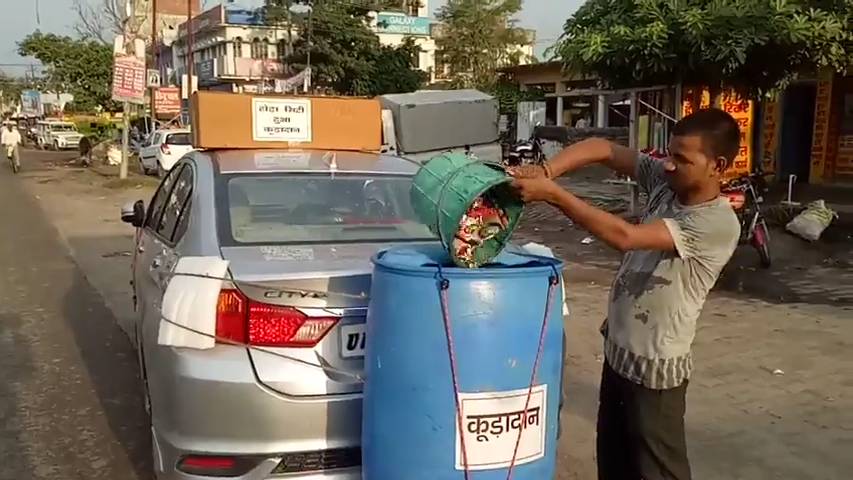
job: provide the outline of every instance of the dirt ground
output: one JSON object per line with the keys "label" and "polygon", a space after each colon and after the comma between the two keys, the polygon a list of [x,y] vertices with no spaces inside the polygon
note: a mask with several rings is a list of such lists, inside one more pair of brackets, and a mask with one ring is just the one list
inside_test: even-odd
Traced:
{"label": "dirt ground", "polygon": [[[769,274],[758,283],[773,281],[797,295],[774,295],[772,284],[754,296],[749,288],[725,287],[711,296],[703,313],[695,344],[696,370],[688,391],[688,440],[695,478],[706,480],[838,480],[850,477],[853,466],[853,378],[853,310],[844,301],[808,301],[807,288],[821,289],[820,275],[840,275],[849,265],[839,269],[821,263],[801,268],[783,268],[782,279]],[[598,328],[604,316],[607,289],[615,257],[597,244],[583,245],[584,234],[544,215],[540,220],[526,225],[521,236],[551,245],[567,260],[565,274],[571,315],[564,320],[568,336],[568,360],[563,384],[568,400],[562,417],[563,433],[559,448],[558,480],[595,479],[594,435],[597,391],[602,359]],[[150,200],[155,185],[146,179],[119,185],[91,171],[49,166],[24,170],[23,180],[51,219],[89,281],[99,291],[122,325],[131,318],[130,257],[133,229],[119,221],[120,205],[138,199]],[[853,290],[842,275],[832,280],[836,298],[853,297]],[[747,265],[741,279],[752,274]],[[744,265],[752,261],[747,251]]]}

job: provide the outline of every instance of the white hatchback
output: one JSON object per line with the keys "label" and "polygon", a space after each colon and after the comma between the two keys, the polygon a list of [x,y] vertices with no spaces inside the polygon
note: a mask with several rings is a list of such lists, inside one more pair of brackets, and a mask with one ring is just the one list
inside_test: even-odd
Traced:
{"label": "white hatchback", "polygon": [[168,130],[155,130],[142,146],[139,152],[139,163],[144,174],[150,174],[157,173],[161,175],[170,170],[175,163],[187,153],[194,150],[191,144],[190,131],[185,129],[172,129]]}

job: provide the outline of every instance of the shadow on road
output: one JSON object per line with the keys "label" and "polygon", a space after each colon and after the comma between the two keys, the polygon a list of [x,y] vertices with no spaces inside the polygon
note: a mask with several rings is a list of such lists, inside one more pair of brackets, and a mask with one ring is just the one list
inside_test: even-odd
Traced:
{"label": "shadow on road", "polygon": [[149,422],[144,406],[136,354],[128,339],[99,295],[82,275],[75,275],[75,282],[64,298],[64,316],[73,335],[81,357],[90,377],[110,428],[116,439],[125,451],[138,479],[145,480],[153,478],[149,429]]}
{"label": "shadow on road", "polygon": [[0,472],[0,480],[35,480],[36,465],[27,453],[22,435],[29,428],[26,422],[29,406],[23,404],[20,390],[34,375],[34,365],[28,341],[20,332],[24,324],[18,314],[0,313],[0,361],[4,366],[13,368],[0,383],[0,459],[4,459]]}

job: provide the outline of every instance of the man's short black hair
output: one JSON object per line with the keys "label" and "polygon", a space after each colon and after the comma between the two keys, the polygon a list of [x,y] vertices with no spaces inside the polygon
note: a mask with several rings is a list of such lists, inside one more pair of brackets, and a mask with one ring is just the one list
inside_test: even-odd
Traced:
{"label": "man's short black hair", "polygon": [[737,121],[730,115],[722,110],[714,108],[709,108],[696,111],[686,116],[677,122],[672,131],[672,136],[692,136],[697,135],[701,137],[703,149],[706,155],[715,158],[722,157],[727,161],[726,169],[732,164],[740,149],[740,131]]}

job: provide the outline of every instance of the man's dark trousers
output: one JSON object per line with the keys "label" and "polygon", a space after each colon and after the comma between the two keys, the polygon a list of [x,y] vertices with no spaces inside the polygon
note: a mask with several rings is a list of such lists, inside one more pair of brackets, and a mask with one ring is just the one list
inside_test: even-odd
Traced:
{"label": "man's dark trousers", "polygon": [[691,480],[691,473],[687,455],[684,422],[687,381],[678,387],[665,390],[653,390],[630,381],[620,375],[605,362],[601,381],[597,428],[597,460],[599,480]]}

